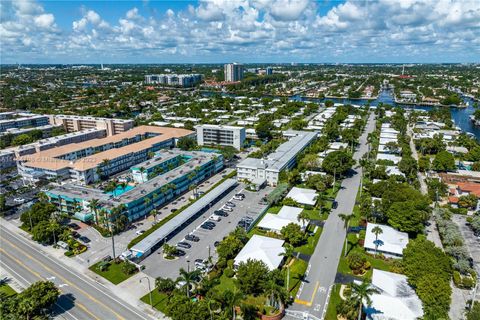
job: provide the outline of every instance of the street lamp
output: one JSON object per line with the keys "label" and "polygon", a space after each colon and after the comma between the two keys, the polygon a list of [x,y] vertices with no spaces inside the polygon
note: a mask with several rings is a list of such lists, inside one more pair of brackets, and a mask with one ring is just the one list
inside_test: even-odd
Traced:
{"label": "street lamp", "polygon": [[190,272],[190,260],[187,260],[187,272]]}
{"label": "street lamp", "polygon": [[150,280],[147,276],[143,276],[145,277],[140,278],[139,282],[141,283],[143,278],[147,279],[148,286],[149,292],[150,306],[151,304],[152,310],[153,308],[152,291],[151,289]]}

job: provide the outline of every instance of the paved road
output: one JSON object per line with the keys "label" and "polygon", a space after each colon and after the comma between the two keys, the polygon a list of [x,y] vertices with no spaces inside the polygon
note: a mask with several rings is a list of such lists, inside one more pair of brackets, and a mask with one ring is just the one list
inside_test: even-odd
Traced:
{"label": "paved road", "polygon": [[[309,266],[307,270],[307,276],[298,293],[294,304],[290,307],[288,311],[308,312],[309,314],[315,316],[310,319],[322,318],[327,306],[329,293],[329,289],[334,283],[337,268],[342,251],[346,232],[343,221],[337,216],[342,213],[352,213],[355,202],[356,195],[360,185],[361,173],[361,167],[356,167],[353,175],[343,180],[341,188],[337,195],[338,207],[331,212],[326,222],[322,233],[314,253],[311,258]],[[354,155],[354,159],[359,160],[367,151],[367,135],[375,129],[375,115],[372,113],[369,118],[366,129],[360,138],[360,143],[358,149]]]}
{"label": "paved road", "polygon": [[107,288],[72,271],[63,264],[50,257],[27,240],[9,230],[4,226],[0,224],[0,266],[5,269],[14,277],[25,286],[40,280],[49,280],[54,282],[61,291],[61,295],[55,307],[55,316],[58,318],[78,320],[91,319],[105,320],[116,319],[124,320],[149,319],[149,317],[131,306],[115,297]]}

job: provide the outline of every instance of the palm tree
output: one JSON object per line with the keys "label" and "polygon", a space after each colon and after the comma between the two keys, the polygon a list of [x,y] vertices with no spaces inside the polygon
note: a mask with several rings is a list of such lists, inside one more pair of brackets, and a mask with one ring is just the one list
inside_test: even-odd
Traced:
{"label": "palm tree", "polygon": [[144,201],[145,208],[147,208],[151,203],[152,202],[150,198],[146,197],[143,201]]}
{"label": "palm tree", "polygon": [[42,192],[39,192],[37,195],[38,199],[43,202],[48,201],[48,195],[47,197],[46,193]]}
{"label": "palm tree", "polygon": [[287,290],[289,290],[290,270],[289,259],[294,257],[294,248],[291,244],[287,243],[284,248],[286,250],[278,255],[283,256],[286,258],[287,275],[287,279],[286,284]]}
{"label": "palm tree", "polygon": [[150,212],[150,215],[152,215],[154,219],[155,222],[156,220],[157,211],[154,209],[153,208]]}
{"label": "palm tree", "polygon": [[123,192],[124,192],[126,188],[128,185],[128,183],[126,182],[120,182],[118,185],[121,187]]}
{"label": "palm tree", "polygon": [[226,308],[224,309],[229,310],[231,310],[232,314],[232,319],[235,320],[236,316],[236,313],[235,308],[240,302],[240,301],[244,299],[245,294],[236,288],[232,291],[230,290],[226,290],[223,295],[223,300]]}
{"label": "palm tree", "polygon": [[285,289],[280,286],[276,283],[275,279],[269,279],[266,284],[265,289],[265,294],[269,296],[269,305],[276,308],[279,308],[279,304],[275,302],[278,301],[282,302],[286,299],[284,299],[285,295]]}
{"label": "palm tree", "polygon": [[378,239],[378,235],[383,233],[383,229],[379,226],[377,225],[372,229],[372,233],[374,233],[376,237],[374,244],[375,244],[375,256],[377,255],[377,251],[379,243]]}
{"label": "palm tree", "polygon": [[185,282],[186,291],[188,299],[190,296],[190,284],[198,282],[198,279],[200,275],[200,270],[196,270],[189,272],[182,268],[181,267],[179,271],[180,275],[177,279],[176,282]]}
{"label": "palm tree", "polygon": [[375,293],[379,293],[379,292],[376,288],[372,287],[370,283],[364,281],[360,284],[353,283],[351,284],[352,288],[352,293],[351,297],[355,300],[356,300],[359,305],[358,320],[361,320],[363,301],[365,300],[367,304],[367,306],[370,306],[372,301],[371,300],[370,296]]}
{"label": "palm tree", "polygon": [[[301,221],[303,226],[305,230],[304,230],[306,233],[307,227],[306,229],[305,221],[309,222],[309,215],[307,211],[303,210],[304,211],[301,211],[297,218],[298,221]],[[307,225],[308,227],[308,222]]]}
{"label": "palm tree", "polygon": [[342,220],[344,223],[344,227],[346,230],[345,243],[344,256],[348,255],[347,254],[348,233],[349,221],[354,217],[351,215],[343,214],[343,213],[338,215]]}
{"label": "palm tree", "polygon": [[146,182],[144,180],[144,174],[146,170],[146,168],[144,167],[140,167],[139,171],[140,171],[142,179],[142,182]]}
{"label": "palm tree", "polygon": [[99,200],[97,199],[93,199],[89,202],[88,207],[89,209],[93,211],[95,218],[95,222],[98,226],[98,210]]}

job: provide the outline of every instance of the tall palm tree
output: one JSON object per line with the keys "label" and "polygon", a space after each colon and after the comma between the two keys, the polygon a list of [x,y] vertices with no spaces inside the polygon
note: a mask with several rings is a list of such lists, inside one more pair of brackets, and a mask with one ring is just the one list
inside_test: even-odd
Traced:
{"label": "tall palm tree", "polygon": [[150,215],[152,215],[154,219],[155,222],[156,220],[157,211],[154,209],[153,208],[150,212]]}
{"label": "tall palm tree", "polygon": [[358,320],[361,320],[363,301],[367,302],[367,306],[370,306],[372,301],[371,300],[370,296],[375,293],[379,293],[380,292],[369,283],[365,281],[364,281],[360,284],[352,283],[352,293],[351,297],[355,300],[356,300],[359,305],[358,316]]}
{"label": "tall palm tree", "polygon": [[150,198],[149,197],[145,197],[143,201],[145,206],[146,209],[151,203],[152,202]]}
{"label": "tall palm tree", "polygon": [[144,180],[144,174],[146,170],[146,168],[144,167],[140,167],[139,171],[140,171],[142,179],[142,182],[146,182]]}
{"label": "tall palm tree", "polygon": [[377,251],[379,243],[378,240],[378,235],[383,233],[383,229],[381,227],[377,226],[376,226],[372,229],[372,233],[374,233],[376,238],[375,241],[375,256],[377,255]]}
{"label": "tall palm tree", "polygon": [[118,185],[121,187],[123,192],[124,192],[126,188],[128,185],[128,183],[126,182],[120,182]]}
{"label": "tall palm tree", "polygon": [[286,242],[284,249],[286,250],[278,255],[283,256],[286,258],[287,276],[286,287],[288,291],[289,289],[290,271],[289,259],[294,257],[294,248],[291,244],[287,243]]}
{"label": "tall palm tree", "polygon": [[348,229],[350,220],[354,217],[351,215],[345,214],[343,213],[338,215],[342,220],[344,223],[344,227],[346,230],[345,242],[344,255],[345,257],[347,254],[348,234]]}
{"label": "tall palm tree", "polygon": [[190,285],[197,282],[200,275],[200,270],[188,271],[182,268],[181,267],[179,271],[180,275],[177,279],[176,282],[185,282],[186,292],[188,299],[190,296]]}
{"label": "tall palm tree", "polygon": [[98,226],[98,210],[99,200],[97,199],[93,199],[89,202],[88,207],[94,214],[95,218],[95,222]]}
{"label": "tall palm tree", "polygon": [[304,228],[305,233],[307,229],[308,224],[308,222],[306,227],[305,223],[306,221],[309,222],[309,215],[307,211],[303,210],[304,211],[301,211],[297,218],[298,221],[301,221]]}
{"label": "tall palm tree", "polygon": [[226,309],[229,314],[228,310],[231,310],[232,314],[232,319],[235,320],[236,316],[236,314],[235,307],[244,299],[245,295],[244,293],[236,288],[233,291],[229,290],[225,291],[223,295],[223,301],[225,305],[225,311]]}
{"label": "tall palm tree", "polygon": [[270,297],[269,298],[269,305],[275,308],[279,308],[279,306],[278,302],[283,303],[285,295],[285,289],[280,286],[276,283],[275,279],[269,279],[266,284],[265,287],[265,294]]}

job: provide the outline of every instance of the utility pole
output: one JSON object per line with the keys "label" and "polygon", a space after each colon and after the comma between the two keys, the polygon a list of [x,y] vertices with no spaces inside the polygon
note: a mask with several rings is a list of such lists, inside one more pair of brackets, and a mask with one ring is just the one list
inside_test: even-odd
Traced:
{"label": "utility pole", "polygon": [[336,168],[334,168],[334,174],[333,189],[333,193],[335,193],[336,179]]}

